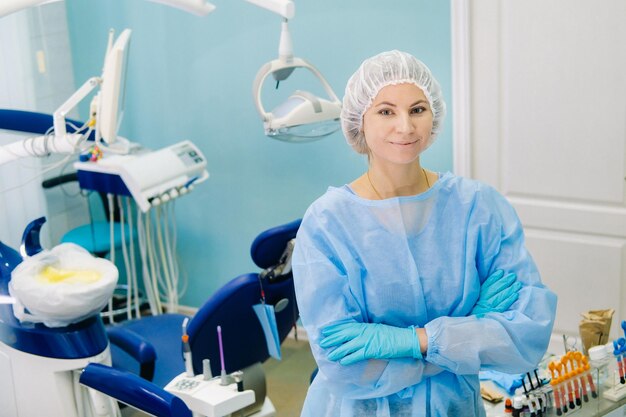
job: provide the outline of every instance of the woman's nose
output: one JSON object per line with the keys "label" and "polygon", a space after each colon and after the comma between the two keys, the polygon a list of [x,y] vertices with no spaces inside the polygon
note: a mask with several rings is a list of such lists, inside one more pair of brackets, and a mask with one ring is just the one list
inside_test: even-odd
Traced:
{"label": "woman's nose", "polygon": [[405,133],[409,133],[413,132],[415,128],[413,124],[413,122],[409,114],[400,114],[397,119],[397,124],[396,128],[398,132]]}

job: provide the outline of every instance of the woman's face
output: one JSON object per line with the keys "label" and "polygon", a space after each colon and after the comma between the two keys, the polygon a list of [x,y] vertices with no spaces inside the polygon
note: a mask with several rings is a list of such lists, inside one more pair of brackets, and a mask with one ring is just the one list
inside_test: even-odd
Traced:
{"label": "woman's face", "polygon": [[369,151],[370,160],[379,163],[406,164],[414,162],[429,143],[433,122],[433,114],[427,98],[422,90],[414,84],[404,83],[406,84],[389,85],[382,88],[374,99],[372,104],[363,117],[363,131]]}

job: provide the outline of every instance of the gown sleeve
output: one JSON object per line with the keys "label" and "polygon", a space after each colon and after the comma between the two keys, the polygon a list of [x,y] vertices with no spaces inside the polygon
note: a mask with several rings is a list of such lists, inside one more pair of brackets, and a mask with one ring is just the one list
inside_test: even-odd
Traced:
{"label": "gown sleeve", "polygon": [[528,372],[535,368],[547,349],[556,311],[557,296],[542,284],[538,270],[526,247],[521,223],[515,211],[505,198],[492,188],[486,187],[478,192],[468,219],[466,246],[473,249],[474,256],[468,252],[468,259],[474,263],[480,277],[487,277],[498,269],[517,274],[517,279],[524,285],[519,293],[519,299],[504,313],[487,313],[482,319],[475,316],[459,317],[437,317],[425,325],[428,338],[426,361],[456,374],[476,374],[481,370],[494,370],[509,373]]}
{"label": "gown sleeve", "polygon": [[320,330],[324,326],[341,320],[352,319],[358,322],[367,322],[359,301],[360,277],[356,271],[350,271],[341,259],[346,259],[345,249],[333,246],[328,236],[329,231],[337,230],[341,226],[333,222],[332,217],[321,216],[311,207],[305,215],[297,235],[292,264],[296,293],[301,319],[309,339],[313,355],[319,368],[318,378],[322,377],[329,390],[346,398],[361,399],[382,397],[397,393],[403,398],[413,396],[413,386],[429,376],[434,375],[442,371],[438,366],[414,359],[369,360],[347,366],[328,360],[327,356],[333,349],[323,349],[318,345],[321,339]]}

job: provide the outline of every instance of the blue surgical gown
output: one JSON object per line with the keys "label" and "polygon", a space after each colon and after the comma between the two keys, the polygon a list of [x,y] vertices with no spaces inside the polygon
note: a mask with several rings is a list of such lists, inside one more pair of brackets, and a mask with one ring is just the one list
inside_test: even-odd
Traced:
{"label": "blue surgical gown", "polygon": [[[494,189],[484,184],[445,173],[423,194],[374,201],[361,198],[348,187],[331,188],[308,208],[297,235],[292,264],[299,309],[319,371],[308,391],[302,413],[303,417],[377,416],[485,416],[481,400],[478,374],[480,369],[517,373],[533,370],[547,348],[556,309],[556,296],[542,283],[536,266],[525,246],[522,226],[512,206]],[[425,328],[428,338],[428,350],[423,360],[408,358],[385,360],[369,360],[346,366],[328,360],[326,355],[333,350],[320,348],[320,328],[346,318],[369,323],[381,323],[402,327],[412,325]],[[504,313],[489,313],[480,318],[470,314],[479,296],[480,284],[498,269],[515,273],[523,286],[516,302]]]}

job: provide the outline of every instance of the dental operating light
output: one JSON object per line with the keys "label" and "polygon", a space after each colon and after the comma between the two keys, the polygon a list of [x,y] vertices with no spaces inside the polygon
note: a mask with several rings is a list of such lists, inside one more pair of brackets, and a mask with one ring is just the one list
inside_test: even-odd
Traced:
{"label": "dental operating light", "polygon": [[[265,135],[271,138],[289,142],[306,142],[316,140],[329,135],[339,130],[340,126],[339,120],[341,108],[341,103],[329,84],[317,68],[302,58],[294,57],[292,42],[287,21],[295,16],[295,6],[292,0],[247,0],[248,2],[276,13],[283,18],[279,47],[279,57],[263,65],[258,71],[253,84],[253,98],[258,112],[264,123]],[[287,100],[277,106],[271,111],[267,112],[261,101],[261,94],[263,85],[267,77],[271,74],[278,86],[280,82],[286,80],[296,68],[303,68],[308,70],[319,80],[328,96],[328,99],[318,97],[310,92],[297,90],[289,96]]]}
{"label": "dental operating light", "polygon": [[[151,1],[167,5],[198,15],[203,16],[211,12],[215,9],[215,6],[207,1],[203,0],[149,0]],[[4,16],[28,7],[49,3],[60,0],[0,0],[0,17]]]}

